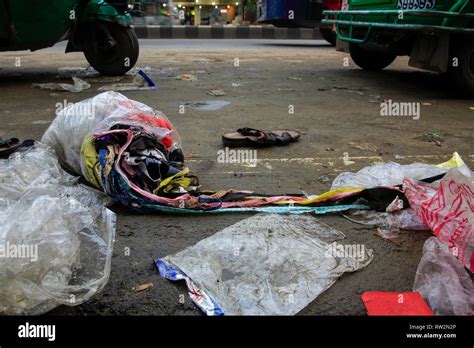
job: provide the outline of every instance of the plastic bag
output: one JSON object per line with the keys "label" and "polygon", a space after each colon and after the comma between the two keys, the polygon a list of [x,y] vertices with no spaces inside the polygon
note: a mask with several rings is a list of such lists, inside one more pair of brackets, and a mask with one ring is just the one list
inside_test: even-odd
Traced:
{"label": "plastic bag", "polygon": [[416,183],[408,179],[404,180],[403,186],[405,194],[411,206],[426,225],[430,227],[434,234],[439,239],[448,245],[453,254],[459,257],[462,263],[472,272],[474,269],[474,235],[473,231],[474,223],[474,175],[469,171],[452,168],[441,181],[432,184]]}
{"label": "plastic bag", "polygon": [[[69,105],[60,111],[42,137],[41,142],[51,146],[56,151],[61,164],[65,165],[78,174],[87,175],[81,169],[81,158],[80,154],[82,143],[88,134],[107,130],[116,124],[137,125],[144,127],[149,131],[155,134],[160,138],[166,136],[171,136],[174,147],[181,147],[181,142],[178,133],[163,113],[156,111],[144,104],[130,99],[119,93],[110,91],[99,94],[92,98]],[[156,125],[155,121],[164,120],[171,126],[171,130]]]}
{"label": "plastic bag", "polygon": [[42,314],[61,304],[76,305],[85,301],[104,287],[109,277],[113,240],[115,232],[115,214],[103,206],[112,201],[101,192],[76,184],[77,178],[70,175],[60,168],[53,150],[41,144],[37,144],[23,152],[15,152],[6,160],[0,160],[0,257],[0,314],[26,314],[31,315]]}
{"label": "plastic bag", "polygon": [[160,274],[170,280],[185,279],[191,298],[207,315],[293,315],[302,309],[328,288],[345,272],[353,272],[361,269],[370,263],[373,257],[372,250],[365,249],[363,244],[345,245],[335,242],[345,238],[343,233],[320,222],[313,217],[304,215],[296,216],[268,214],[262,214],[243,220],[184,250],[156,261]]}
{"label": "plastic bag", "polygon": [[455,152],[449,161],[436,165],[432,165],[421,163],[414,163],[406,165],[402,165],[394,162],[373,165],[365,167],[356,173],[345,172],[338,175],[332,184],[331,189],[346,187],[357,187],[370,188],[382,186],[392,186],[401,185],[404,179],[419,180],[446,173],[449,168],[458,167],[467,168],[459,155]]}
{"label": "plastic bag", "polygon": [[474,313],[474,286],[470,275],[466,270],[452,254],[444,243],[434,237],[430,237],[425,243],[423,249],[423,255],[418,266],[413,287],[413,291],[418,291],[428,303],[433,311],[439,315],[468,315]]}
{"label": "plastic bag", "polygon": [[407,165],[403,165],[393,162],[392,162],[365,167],[356,173],[347,172],[339,174],[333,182],[331,188],[332,189],[347,187],[359,187],[370,188],[382,186],[394,186],[402,184],[404,178],[410,178],[419,180],[444,173],[446,170],[435,166],[421,163],[415,163]]}

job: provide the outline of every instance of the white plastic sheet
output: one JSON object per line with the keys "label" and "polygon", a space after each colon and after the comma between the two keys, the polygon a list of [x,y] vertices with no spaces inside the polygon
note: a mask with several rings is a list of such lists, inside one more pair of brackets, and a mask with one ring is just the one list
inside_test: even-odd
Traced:
{"label": "white plastic sheet", "polygon": [[6,160],[0,160],[0,314],[26,314],[31,315],[42,314],[61,304],[76,305],[85,301],[105,286],[109,276],[113,240],[115,232],[115,214],[103,206],[110,204],[110,199],[100,192],[77,184],[77,178],[70,175],[61,169],[54,151],[44,145],[38,144],[28,150],[14,153]]}
{"label": "white plastic sheet", "polygon": [[442,315],[469,315],[474,313],[474,285],[469,273],[449,250],[447,245],[435,237],[431,237],[425,243],[423,249],[423,255],[418,266],[413,287],[413,291],[418,291],[428,303],[435,314]]}
{"label": "white plastic sheet", "polygon": [[407,165],[403,165],[393,162],[379,164],[365,167],[356,173],[346,172],[339,174],[333,182],[331,188],[332,189],[347,187],[359,187],[370,188],[382,186],[394,186],[402,184],[404,178],[419,180],[441,174],[446,172],[446,170],[433,165],[419,163],[415,163]]}
{"label": "white plastic sheet", "polygon": [[445,173],[451,168],[457,167],[463,172],[469,172],[469,169],[457,152],[454,152],[452,158],[445,162],[435,165],[420,163],[415,163],[404,165],[393,162],[384,163],[365,167],[356,173],[349,172],[345,172],[338,175],[332,184],[331,189],[335,189],[345,187],[357,187],[370,188],[382,186],[392,186],[401,185],[404,179],[419,180],[431,177]]}
{"label": "white plastic sheet", "polygon": [[345,238],[343,233],[322,223],[310,216],[302,215],[298,216],[262,214],[241,221],[190,247],[174,255],[156,261],[161,275],[171,280],[185,280],[190,291],[190,295],[194,302],[208,315],[293,315],[302,309],[328,288],[345,272],[357,271],[369,264],[373,258],[372,251],[359,244],[345,247],[337,242]]}

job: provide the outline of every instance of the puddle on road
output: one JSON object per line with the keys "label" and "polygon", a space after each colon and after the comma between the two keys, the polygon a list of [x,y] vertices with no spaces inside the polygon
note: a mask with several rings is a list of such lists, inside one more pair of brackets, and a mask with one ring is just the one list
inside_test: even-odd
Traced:
{"label": "puddle on road", "polygon": [[230,104],[231,104],[231,102],[223,100],[206,100],[208,101],[188,102],[180,104],[200,111],[215,111],[220,109]]}

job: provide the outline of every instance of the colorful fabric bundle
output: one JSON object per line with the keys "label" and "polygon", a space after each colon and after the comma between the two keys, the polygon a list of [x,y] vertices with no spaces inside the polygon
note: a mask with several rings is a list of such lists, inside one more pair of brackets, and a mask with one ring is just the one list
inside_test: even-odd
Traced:
{"label": "colorful fabric bundle", "polygon": [[[91,185],[103,191],[113,199],[129,208],[143,212],[154,212],[158,211],[178,213],[219,211],[223,212],[270,211],[276,213],[298,213],[309,212],[320,213],[345,210],[355,207],[354,205],[338,206],[345,203],[341,200],[360,192],[361,188],[345,188],[331,191],[319,196],[306,197],[298,194],[271,195],[231,189],[219,191],[203,191],[200,187],[198,179],[184,163],[184,157],[178,132],[164,114],[136,101],[132,100],[117,92],[104,92],[92,98],[71,105],[62,110],[45,133],[42,141],[54,148],[62,164],[78,174],[82,174]],[[366,206],[356,206],[362,209]]]}

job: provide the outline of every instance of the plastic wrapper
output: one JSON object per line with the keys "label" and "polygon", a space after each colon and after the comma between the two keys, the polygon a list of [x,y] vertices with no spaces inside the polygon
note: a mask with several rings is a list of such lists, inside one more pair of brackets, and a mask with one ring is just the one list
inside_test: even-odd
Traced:
{"label": "plastic wrapper", "polygon": [[428,303],[435,314],[442,315],[469,315],[474,314],[474,286],[471,276],[468,272],[450,251],[446,245],[435,237],[431,237],[425,243],[423,249],[423,255],[418,266],[413,287],[413,291],[418,291]]}
{"label": "plastic wrapper", "polygon": [[448,245],[453,255],[456,255],[465,266],[472,272],[474,269],[474,235],[473,231],[474,221],[474,215],[473,211],[474,203],[474,177],[472,172],[464,170],[467,168],[454,168],[449,170],[443,179],[433,184],[419,183],[406,179],[403,184],[403,188],[406,196],[411,206],[426,225],[431,229],[435,236],[447,245]]}
{"label": "plastic wrapper", "polygon": [[184,250],[156,261],[157,266],[162,276],[171,280],[185,280],[192,299],[207,315],[293,315],[302,309],[333,284],[345,272],[353,272],[361,269],[370,263],[373,257],[372,250],[366,249],[363,244],[345,245],[336,242],[346,238],[343,233],[320,222],[313,217],[304,215],[296,216],[290,215],[260,214],[236,223]]}
{"label": "plastic wrapper", "polygon": [[[160,138],[170,135],[175,148],[181,148],[181,142],[178,133],[168,120],[165,115],[139,102],[130,99],[119,93],[110,91],[99,94],[94,97],[68,106],[58,112],[57,116],[44,134],[41,142],[51,146],[57,153],[60,163],[68,167],[77,174],[86,175],[81,168],[81,159],[80,155],[81,147],[85,137],[89,134],[104,131],[117,124],[138,125],[155,134]],[[171,126],[171,134],[169,129],[157,126],[151,121],[163,119]]]}
{"label": "plastic wrapper", "polygon": [[335,189],[345,187],[357,187],[370,188],[382,186],[392,186],[401,185],[404,179],[419,180],[446,173],[451,168],[458,167],[462,170],[469,170],[459,155],[455,152],[450,160],[437,165],[433,165],[421,163],[415,163],[404,165],[392,162],[368,166],[355,173],[349,172],[345,172],[338,175],[332,184],[331,189]]}
{"label": "plastic wrapper", "polygon": [[394,186],[399,185],[403,182],[403,178],[407,178],[419,180],[444,173],[446,172],[446,170],[433,165],[419,163],[415,163],[407,165],[403,165],[393,162],[392,162],[365,167],[356,173],[347,172],[339,174],[333,182],[331,188],[334,189],[345,187],[359,187],[370,188],[382,186]]}
{"label": "plastic wrapper", "polygon": [[103,193],[77,184],[77,178],[70,175],[61,169],[53,150],[43,145],[38,144],[22,152],[16,152],[6,160],[0,160],[0,257],[0,314],[26,314],[31,315],[42,314],[61,304],[76,305],[84,302],[104,287],[109,277],[112,251],[112,245],[115,232],[115,214],[103,206],[111,202]]}

